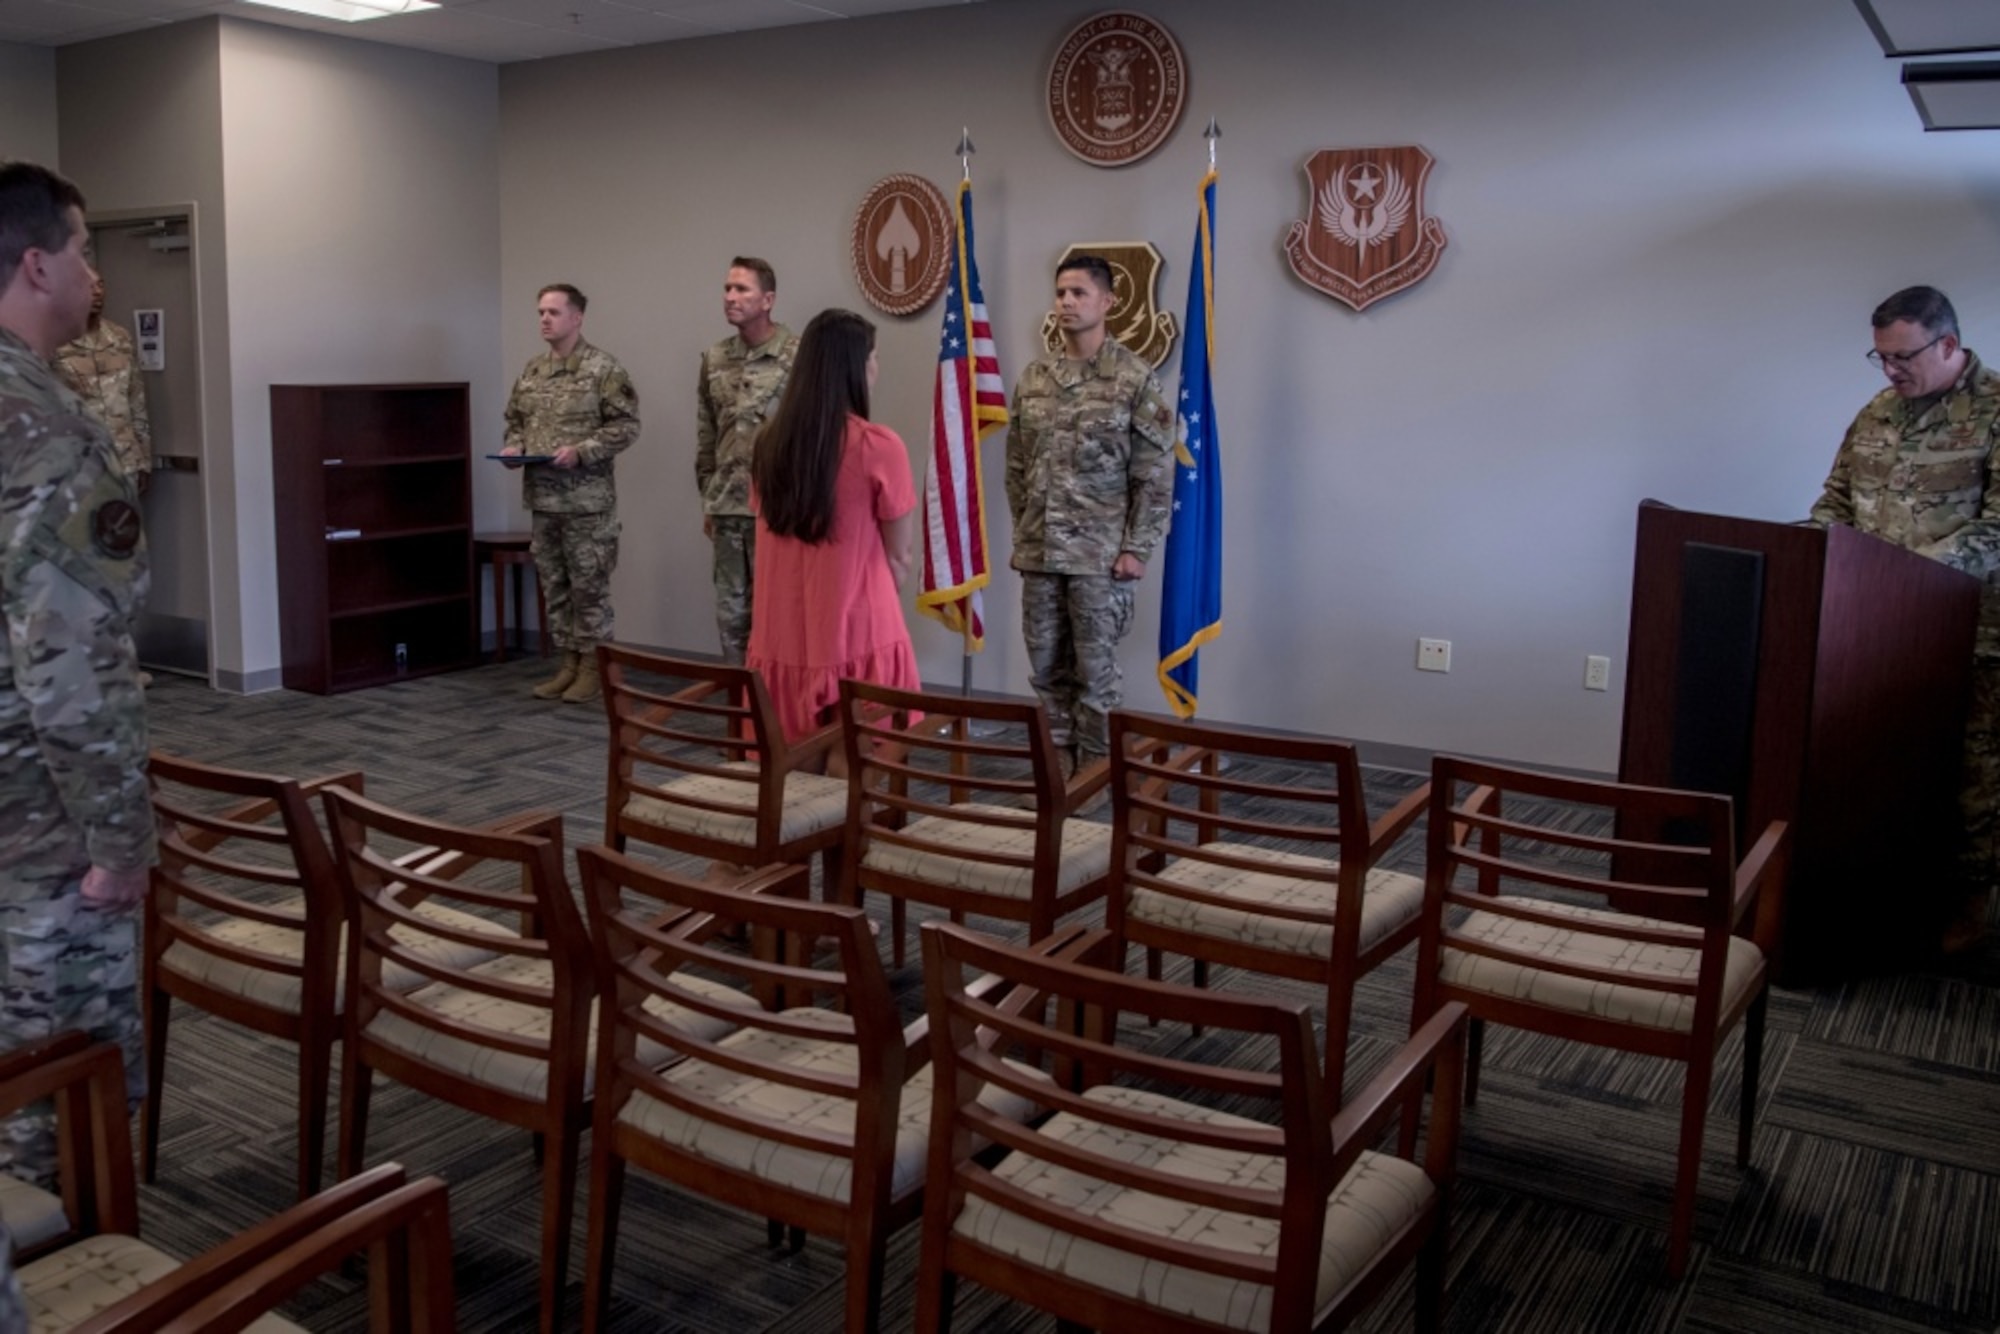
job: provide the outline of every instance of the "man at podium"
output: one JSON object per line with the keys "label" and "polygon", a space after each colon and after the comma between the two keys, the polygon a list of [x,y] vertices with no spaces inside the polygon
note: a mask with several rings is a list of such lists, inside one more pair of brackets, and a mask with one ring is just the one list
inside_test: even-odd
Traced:
{"label": "man at podium", "polygon": [[2000,376],[1963,345],[1954,308],[1942,291],[1921,285],[1896,292],[1872,314],[1874,348],[1866,358],[1885,373],[1890,385],[1863,408],[1848,430],[1810,518],[1821,526],[1838,523],[1914,551],[1984,580],[1966,738],[1960,805],[1966,833],[1961,863],[1966,898],[1943,942],[1947,950],[1966,948],[1983,934],[1988,896],[2000,879],[2000,486],[1989,486],[1989,470],[2000,434]]}

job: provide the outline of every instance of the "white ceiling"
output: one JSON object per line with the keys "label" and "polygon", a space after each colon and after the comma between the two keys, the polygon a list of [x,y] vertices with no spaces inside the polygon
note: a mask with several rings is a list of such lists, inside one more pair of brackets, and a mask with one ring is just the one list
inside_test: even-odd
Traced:
{"label": "white ceiling", "polygon": [[731,32],[860,17],[975,2],[971,0],[711,0],[442,0],[440,9],[350,23],[315,18],[240,0],[0,0],[0,41],[55,46],[129,32],[200,16],[219,14],[427,50],[477,60],[502,63]]}

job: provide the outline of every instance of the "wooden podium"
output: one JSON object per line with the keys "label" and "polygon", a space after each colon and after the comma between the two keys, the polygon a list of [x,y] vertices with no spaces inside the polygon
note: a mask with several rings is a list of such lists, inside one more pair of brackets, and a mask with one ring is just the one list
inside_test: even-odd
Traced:
{"label": "wooden podium", "polygon": [[1791,821],[1793,840],[1779,981],[1792,986],[1822,983],[1894,966],[1935,945],[1958,896],[1952,868],[1959,828],[1956,805],[1980,583],[1936,562],[1840,525],[1825,530],[1682,511],[1648,500],[1639,506],[1619,778],[1623,781],[1725,793],[1735,798],[1740,849],[1773,818]]}

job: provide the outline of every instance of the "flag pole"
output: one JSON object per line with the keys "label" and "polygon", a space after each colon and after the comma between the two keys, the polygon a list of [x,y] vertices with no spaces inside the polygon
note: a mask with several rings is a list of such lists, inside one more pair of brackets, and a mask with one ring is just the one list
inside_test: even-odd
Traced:
{"label": "flag pole", "polygon": [[[972,642],[973,630],[969,601],[966,605],[967,614],[961,615],[962,647],[961,698],[970,698],[973,657]],[[962,126],[961,138],[955,151],[961,162],[962,182],[970,183],[970,157],[977,151],[969,134],[969,126]],[[976,423],[973,428],[975,442],[977,437],[978,428]],[[968,319],[968,337],[970,332]]]}

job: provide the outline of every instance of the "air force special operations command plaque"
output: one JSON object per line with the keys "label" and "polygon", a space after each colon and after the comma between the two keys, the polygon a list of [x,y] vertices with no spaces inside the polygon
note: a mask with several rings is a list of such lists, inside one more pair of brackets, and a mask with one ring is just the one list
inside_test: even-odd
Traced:
{"label": "air force special operations command plaque", "polygon": [[[1156,284],[1163,267],[1162,255],[1147,241],[1076,243],[1066,248],[1056,269],[1078,254],[1093,254],[1104,258],[1112,268],[1114,302],[1106,322],[1109,335],[1156,369],[1168,358],[1179,330],[1172,313],[1156,310]],[[1062,343],[1058,318],[1052,313],[1045,318],[1041,332],[1045,347],[1052,353],[1061,351]]]}
{"label": "air force special operations command plaque", "polygon": [[1305,164],[1310,202],[1309,217],[1293,223],[1283,245],[1292,269],[1302,281],[1358,311],[1423,279],[1434,269],[1447,241],[1440,221],[1424,214],[1424,186],[1435,159],[1420,146],[1323,150],[1314,153]]}
{"label": "air force special operations command plaque", "polygon": [[850,242],[855,275],[866,301],[890,315],[910,315],[922,309],[937,297],[946,282],[954,236],[951,206],[939,188],[927,180],[907,173],[888,176],[871,188],[858,208]]}
{"label": "air force special operations command plaque", "polygon": [[1063,39],[1049,72],[1047,104],[1052,126],[1063,145],[1076,156],[1099,166],[1118,166],[1142,159],[1161,145],[1177,124],[1187,97],[1186,63],[1173,36],[1153,19],[1128,11],[1113,11],[1084,20]]}

